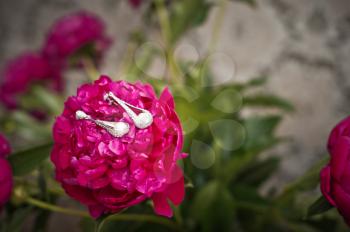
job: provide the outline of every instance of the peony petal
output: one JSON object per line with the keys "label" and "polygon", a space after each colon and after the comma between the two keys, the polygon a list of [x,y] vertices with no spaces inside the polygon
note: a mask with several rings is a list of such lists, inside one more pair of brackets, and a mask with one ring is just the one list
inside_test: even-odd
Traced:
{"label": "peony petal", "polygon": [[333,195],[335,196],[335,200],[337,207],[339,211],[342,215],[347,223],[348,224],[350,225],[350,195],[346,192],[343,190],[342,186],[337,183],[335,183],[333,187],[334,192]]}
{"label": "peony petal", "polygon": [[154,194],[153,194],[152,198],[154,205],[154,209],[157,214],[160,215],[168,217],[172,217],[173,216],[173,212],[167,200],[167,198],[165,194],[161,193],[156,193]]}
{"label": "peony petal", "polygon": [[348,160],[350,155],[350,138],[344,137],[340,137],[334,148],[333,153],[332,151],[330,165],[332,167],[331,170],[332,177],[340,181],[343,174],[347,165]]}
{"label": "peony petal", "polygon": [[166,87],[162,92],[159,98],[160,101],[165,103],[166,104],[172,109],[173,109],[175,108],[175,104],[174,99],[168,88]]}
{"label": "peony petal", "polygon": [[332,152],[337,143],[339,138],[342,136],[350,137],[350,117],[346,117],[348,118],[343,119],[332,131],[329,137],[328,142],[328,149],[330,153],[334,153]]}
{"label": "peony petal", "polygon": [[95,219],[99,218],[104,212],[104,207],[100,205],[89,205],[88,207],[90,215]]}
{"label": "peony petal", "polygon": [[83,203],[83,204],[90,205],[96,204],[97,202],[93,195],[91,191],[83,187],[82,187],[75,185],[70,185],[62,183],[62,187],[65,189],[66,193],[72,197],[73,198]]}
{"label": "peony petal", "polygon": [[[178,205],[184,200],[185,194],[185,190],[184,177],[181,172],[181,176],[182,175],[175,183],[169,185],[166,191],[166,193],[168,197],[174,204],[174,205]],[[182,170],[179,168],[178,168],[178,169]]]}

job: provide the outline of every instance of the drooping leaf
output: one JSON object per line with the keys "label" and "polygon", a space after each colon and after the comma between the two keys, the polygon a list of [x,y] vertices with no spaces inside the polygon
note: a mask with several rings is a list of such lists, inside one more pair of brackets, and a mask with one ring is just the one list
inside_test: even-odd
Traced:
{"label": "drooping leaf", "polygon": [[292,112],[294,111],[294,107],[291,103],[284,99],[280,97],[274,95],[270,95],[262,94],[261,95],[247,96],[243,98],[244,106],[253,107],[262,107],[277,108],[283,110],[287,112]]}
{"label": "drooping leaf", "polygon": [[280,159],[277,157],[271,157],[267,159],[262,161],[257,161],[248,166],[247,168],[240,172],[236,178],[236,182],[242,183],[253,186],[258,187],[272,175],[277,169],[279,165]]}
{"label": "drooping leaf", "polygon": [[47,89],[40,86],[34,86],[31,91],[35,98],[40,104],[41,106],[50,111],[55,115],[56,115],[60,114],[62,109],[61,108],[63,105],[63,101],[59,96],[58,94],[53,94],[52,91],[47,90]]}
{"label": "drooping leaf", "polygon": [[245,85],[247,87],[256,87],[261,86],[265,84],[266,84],[266,83],[268,79],[266,76],[258,76],[260,77],[256,77],[248,81]]}
{"label": "drooping leaf", "polygon": [[245,183],[233,183],[231,184],[230,185],[230,189],[235,199],[236,204],[238,209],[239,208],[249,209],[252,211],[260,211],[264,210],[270,206],[270,202],[265,199],[261,196],[260,196],[258,192],[258,187],[254,186],[245,185]]}
{"label": "drooping leaf", "polygon": [[266,84],[266,83],[268,79],[266,76],[261,76],[254,78],[246,82],[240,83],[235,82],[233,83],[227,83],[226,85],[222,86],[221,85],[219,90],[218,88],[218,91],[233,90],[240,92],[244,92],[247,90],[252,89],[250,88],[260,87]]}
{"label": "drooping leaf", "polygon": [[27,137],[31,138],[34,140],[45,138],[51,135],[51,126],[41,123],[40,123],[28,114],[26,112],[18,110],[15,110],[10,116],[12,121],[15,123],[16,127],[15,129],[21,134],[23,134]]}
{"label": "drooping leaf", "polygon": [[322,159],[317,163],[313,166],[303,175],[287,186],[281,194],[277,199],[279,202],[283,202],[287,201],[291,198],[297,193],[295,192],[310,190],[314,189],[319,183],[319,177],[321,169],[329,160],[329,157],[325,157],[327,158]]}
{"label": "drooping leaf", "polygon": [[48,143],[43,145],[32,148],[22,151],[18,152],[14,154],[10,155],[8,159],[11,165],[13,172],[14,176],[19,176],[27,174],[33,170],[37,167],[45,160],[49,157],[52,146],[52,143]]}
{"label": "drooping leaf", "polygon": [[328,201],[325,197],[321,196],[308,208],[307,213],[307,217],[311,217],[315,215],[321,214],[333,208],[333,207]]}
{"label": "drooping leaf", "polygon": [[256,4],[256,0],[235,0],[233,1],[240,2],[250,5],[250,6],[255,7],[257,3]]}

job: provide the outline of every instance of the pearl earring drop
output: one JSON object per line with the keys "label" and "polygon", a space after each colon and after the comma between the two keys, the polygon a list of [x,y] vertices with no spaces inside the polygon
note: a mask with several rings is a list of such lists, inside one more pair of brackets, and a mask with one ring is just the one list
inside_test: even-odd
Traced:
{"label": "pearl earring drop", "polygon": [[85,113],[84,111],[79,110],[77,111],[76,112],[76,119],[79,120],[89,120],[94,122],[94,123],[108,131],[112,136],[117,137],[121,137],[125,135],[129,132],[130,127],[128,123],[122,122],[113,122],[96,119],[94,119],[90,116]]}
{"label": "pearl earring drop", "polygon": [[[151,113],[147,110],[134,106],[122,100],[115,96],[112,92],[109,92],[105,94],[104,99],[107,100],[112,101],[120,105],[126,112],[130,117],[137,128],[141,129],[145,129],[153,123],[153,117]],[[138,114],[136,114],[133,110],[132,112],[131,108],[137,109],[138,110],[142,112]]]}

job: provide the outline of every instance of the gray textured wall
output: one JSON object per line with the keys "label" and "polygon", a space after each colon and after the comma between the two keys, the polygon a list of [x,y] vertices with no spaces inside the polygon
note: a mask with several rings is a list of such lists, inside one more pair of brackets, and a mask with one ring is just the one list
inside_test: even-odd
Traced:
{"label": "gray textured wall", "polygon": [[[216,51],[225,53],[234,60],[235,79],[242,80],[261,74],[265,74],[271,77],[267,89],[291,100],[297,108],[297,112],[287,117],[280,128],[278,133],[294,137],[292,141],[273,150],[285,158],[279,175],[274,178],[277,182],[289,180],[299,175],[313,162],[326,153],[325,146],[328,134],[334,124],[349,113],[350,91],[350,1],[344,0],[260,0],[256,9],[239,3],[229,3],[226,12]],[[103,71],[111,75],[117,75],[119,63],[127,41],[126,34],[141,23],[140,14],[130,8],[126,1],[106,0],[86,0],[82,1],[72,0],[0,0],[0,61],[2,66],[4,61],[27,49],[38,49],[44,38],[43,34],[57,17],[78,9],[87,9],[97,13],[107,22],[108,31],[118,41],[108,55],[108,61],[104,66]],[[204,26],[189,32],[179,45],[185,49],[189,46],[201,54],[206,50],[211,36],[214,18],[218,9],[214,9]],[[231,62],[216,62],[218,75],[224,71],[231,72],[233,68]]]}

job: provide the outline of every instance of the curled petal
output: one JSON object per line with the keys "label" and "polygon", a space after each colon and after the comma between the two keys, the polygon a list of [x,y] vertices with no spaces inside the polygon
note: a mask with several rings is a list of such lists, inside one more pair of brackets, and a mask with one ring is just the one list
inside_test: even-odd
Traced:
{"label": "curled petal", "polygon": [[168,88],[165,88],[161,94],[159,100],[165,103],[172,109],[176,108],[175,107],[175,104],[174,99],[170,92]]}
{"label": "curled petal", "polygon": [[334,207],[336,204],[331,195],[331,170],[330,166],[327,166],[323,168],[320,174],[320,178],[321,182],[320,186],[322,194],[324,195],[331,205],[332,204]]}

